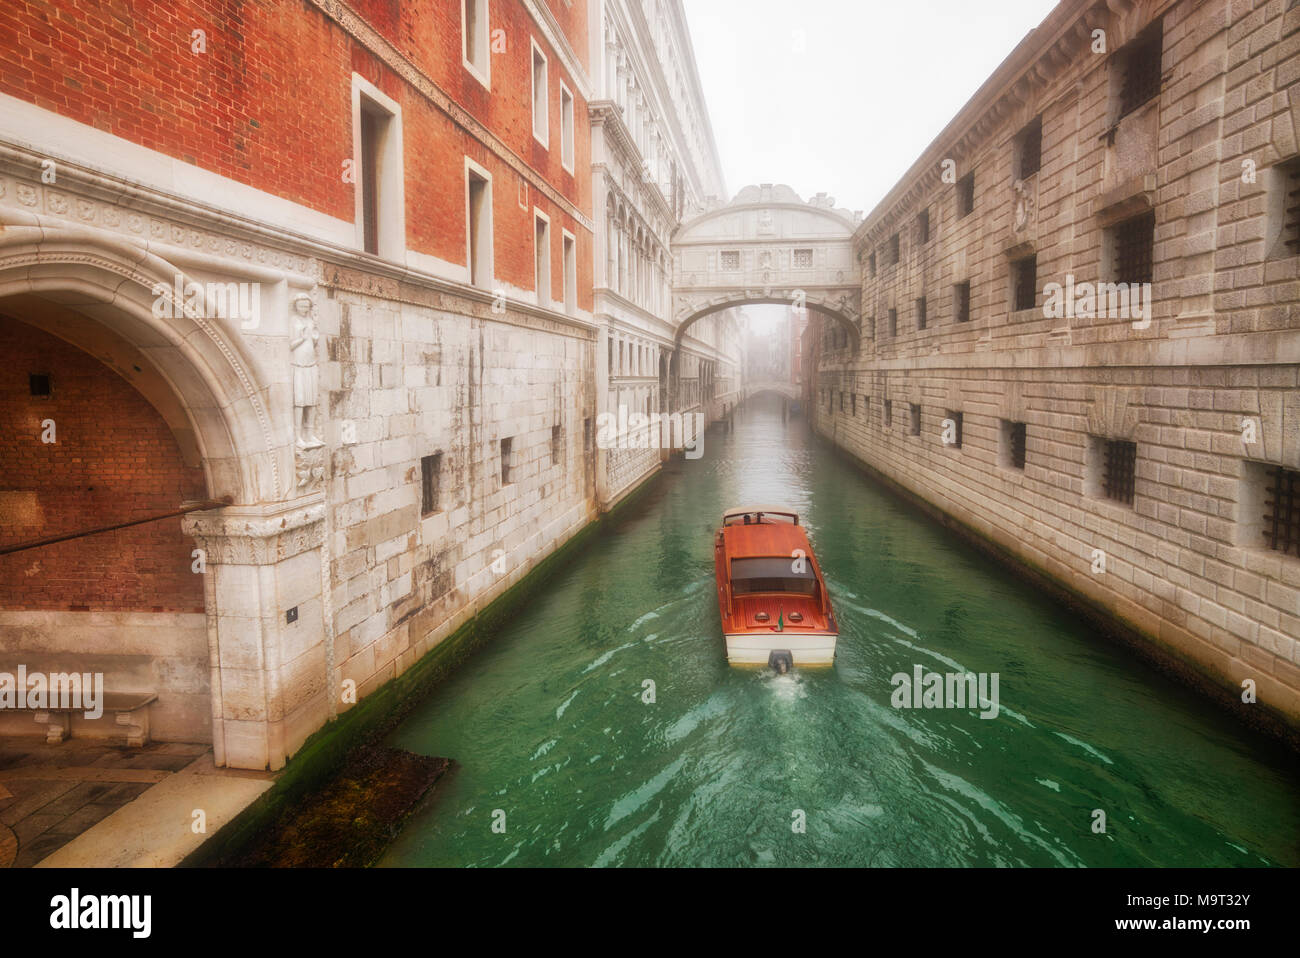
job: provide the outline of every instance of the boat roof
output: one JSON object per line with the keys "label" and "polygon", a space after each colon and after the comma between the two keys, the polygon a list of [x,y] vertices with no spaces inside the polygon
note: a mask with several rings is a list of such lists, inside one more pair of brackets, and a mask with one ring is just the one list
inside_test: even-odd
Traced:
{"label": "boat roof", "polygon": [[798,515],[796,511],[788,507],[769,505],[752,505],[743,507],[736,507],[726,510],[723,515],[724,525],[727,519],[745,515],[760,514],[770,514],[791,517],[797,525]]}
{"label": "boat roof", "polygon": [[777,522],[773,523],[735,524],[723,528],[728,558],[767,557],[791,557],[796,549],[810,557],[812,553],[811,546],[803,528],[789,523]]}

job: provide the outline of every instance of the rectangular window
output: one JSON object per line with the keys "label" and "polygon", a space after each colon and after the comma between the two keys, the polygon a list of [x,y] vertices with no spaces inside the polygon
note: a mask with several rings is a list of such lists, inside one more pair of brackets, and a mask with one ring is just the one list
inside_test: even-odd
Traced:
{"label": "rectangular window", "polygon": [[1042,117],[1038,116],[1020,132],[1016,138],[1017,154],[1017,178],[1023,180],[1037,173],[1041,167],[1042,125]]}
{"label": "rectangular window", "polygon": [[889,309],[888,312],[889,336],[893,337],[897,336],[897,309]]}
{"label": "rectangular window", "polygon": [[923,330],[927,328],[927,305],[925,297],[921,297],[915,300],[915,306],[918,330]]}
{"label": "rectangular window", "polygon": [[857,394],[850,394],[851,406],[850,412],[853,417],[856,417],[857,413]]}
{"label": "rectangular window", "polygon": [[49,374],[34,374],[29,374],[29,387],[30,395],[34,397],[47,398],[51,396],[51,382]]}
{"label": "rectangular window", "polygon": [[922,245],[928,243],[930,239],[930,222],[928,210],[922,210],[917,217],[917,238],[918,244]]}
{"label": "rectangular window", "polygon": [[1300,156],[1288,161],[1278,164],[1267,172],[1269,200],[1267,220],[1268,228],[1268,259],[1293,257],[1300,254]]}
{"label": "rectangular window", "polygon": [[368,109],[363,101],[361,116],[361,189],[363,216],[363,247],[365,252],[377,256],[379,250],[378,239],[379,145],[380,137],[379,126],[382,120],[374,110]]}
{"label": "rectangular window", "polygon": [[944,423],[944,436],[948,440],[945,444],[957,449],[962,448],[963,438],[963,412],[947,410],[944,417],[949,421]]}
{"label": "rectangular window", "polygon": [[957,193],[957,218],[962,218],[973,212],[975,203],[975,182],[974,173],[971,172],[959,180],[956,185]]}
{"label": "rectangular window", "polygon": [[489,84],[490,71],[489,60],[489,39],[488,0],[462,0],[463,63],[469,71],[485,85]]}
{"label": "rectangular window", "polygon": [[793,251],[793,268],[798,269],[811,269],[813,266],[813,251],[810,249],[797,249]]}
{"label": "rectangular window", "polygon": [[1155,215],[1153,211],[1121,223],[1113,229],[1114,271],[1114,282],[1132,284],[1149,283],[1153,281]]}
{"label": "rectangular window", "polygon": [[561,463],[563,451],[563,431],[561,425],[553,425],[551,433],[551,464],[555,466]]}
{"label": "rectangular window", "polygon": [[738,271],[740,268],[740,256],[739,251],[722,251],[720,254],[720,268],[724,271]]}
{"label": "rectangular window", "polygon": [[901,250],[900,235],[896,233],[891,236],[889,246],[889,261],[887,265],[894,266],[898,264],[901,260]]}
{"label": "rectangular window", "polygon": [[1036,303],[1037,289],[1036,256],[1029,256],[1011,263],[1013,301],[1012,308],[1016,311],[1033,309]]}
{"label": "rectangular window", "polygon": [[876,254],[873,250],[869,257],[869,273],[872,278],[876,277],[877,273],[877,261]]}
{"label": "rectangular window", "polygon": [[921,436],[921,406],[918,404],[909,404],[910,422],[910,433],[914,436]]}
{"label": "rectangular window", "polygon": [[492,208],[490,179],[467,166],[468,270],[470,284],[482,288],[490,288],[492,281]]}
{"label": "rectangular window", "polygon": [[564,296],[565,311],[569,314],[575,314],[577,310],[576,300],[577,286],[576,242],[573,236],[565,232],[562,241]]}
{"label": "rectangular window", "polygon": [[1130,441],[1102,439],[1098,444],[1101,455],[1101,494],[1107,498],[1129,505],[1133,505],[1135,489],[1136,443]]}
{"label": "rectangular window", "polygon": [[954,284],[954,320],[958,323],[968,322],[971,318],[970,295],[970,281]]}
{"label": "rectangular window", "polygon": [[1283,190],[1284,201],[1283,208],[1283,225],[1284,243],[1293,255],[1300,254],[1300,159],[1295,159],[1287,163],[1284,171]]}
{"label": "rectangular window", "polygon": [[1025,469],[1026,453],[1026,423],[1007,420],[1001,420],[1002,454],[1002,466],[1021,470]]}
{"label": "rectangular window", "polygon": [[501,482],[503,486],[512,482],[511,474],[513,464],[512,459],[513,451],[512,446],[514,438],[510,438],[504,438],[500,440],[501,474]]}
{"label": "rectangular window", "polygon": [[538,306],[548,307],[551,301],[550,290],[551,284],[550,255],[550,222],[540,211],[534,210],[535,234],[535,286]]}
{"label": "rectangular window", "polygon": [[548,59],[534,40],[532,46],[532,127],[534,137],[544,146],[549,146],[549,108],[548,85]]}
{"label": "rectangular window", "polygon": [[442,453],[436,453],[421,458],[421,477],[422,481],[421,498],[421,516],[427,516],[440,510],[439,500]]}
{"label": "rectangular window", "polygon": [[574,128],[574,97],[562,80],[560,86],[561,126],[561,166],[571,174],[574,170],[575,133]]}
{"label": "rectangular window", "polygon": [[840,412],[844,412],[845,408],[845,393],[840,391],[839,396],[839,400]]}
{"label": "rectangular window", "polygon": [[1161,21],[1157,21],[1148,27],[1124,48],[1119,54],[1122,76],[1119,97],[1119,118],[1124,117],[1160,94],[1162,67],[1163,26]]}
{"label": "rectangular window", "polygon": [[1300,555],[1300,472],[1286,469],[1279,466],[1264,466],[1262,531],[1264,543],[1270,550]]}
{"label": "rectangular window", "polygon": [[892,427],[892,400],[884,400],[883,404],[884,408],[883,426],[886,430]]}

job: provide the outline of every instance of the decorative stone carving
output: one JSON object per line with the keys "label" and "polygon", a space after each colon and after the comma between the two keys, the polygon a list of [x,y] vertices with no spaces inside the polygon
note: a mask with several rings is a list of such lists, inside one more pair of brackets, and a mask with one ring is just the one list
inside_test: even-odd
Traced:
{"label": "decorative stone carving", "polygon": [[1135,440],[1139,419],[1139,409],[1131,403],[1131,394],[1129,389],[1118,387],[1094,387],[1091,391],[1091,399],[1087,416],[1088,431],[1093,435],[1112,439]]}
{"label": "decorative stone carving", "polygon": [[315,434],[315,419],[318,402],[318,374],[316,348],[320,336],[314,316],[314,304],[309,294],[300,293],[293,298],[292,335],[290,343],[291,356],[295,438],[298,449],[313,449],[324,445]]}
{"label": "decorative stone carving", "polygon": [[1014,205],[1014,229],[1018,232],[1027,228],[1033,217],[1034,209],[1034,199],[1029,185],[1024,180],[1018,179],[1012,184],[1015,196]]}

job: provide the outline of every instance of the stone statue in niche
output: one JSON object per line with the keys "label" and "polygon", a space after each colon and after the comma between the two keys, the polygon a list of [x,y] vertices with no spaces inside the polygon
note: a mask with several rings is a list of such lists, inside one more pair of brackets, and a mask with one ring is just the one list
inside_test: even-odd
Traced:
{"label": "stone statue in niche", "polygon": [[766,209],[760,211],[758,219],[757,231],[759,235],[771,235],[775,233],[775,227],[771,211]]}
{"label": "stone statue in niche", "polygon": [[1023,231],[1028,225],[1033,213],[1034,202],[1028,184],[1023,180],[1017,179],[1012,186],[1015,194],[1014,213],[1014,230]]}
{"label": "stone statue in niche", "polygon": [[309,294],[300,293],[292,299],[291,334],[290,342],[295,441],[295,469],[298,489],[302,492],[310,492],[322,482],[325,470],[325,446],[316,434],[316,414],[319,403],[319,389],[316,347],[319,340],[319,332],[314,315],[314,304]]}
{"label": "stone statue in niche", "polygon": [[318,375],[316,349],[319,333],[314,317],[314,303],[307,293],[300,293],[293,298],[292,332],[290,341],[295,438],[298,448],[307,449],[322,447],[323,443],[315,434],[315,419],[318,402]]}

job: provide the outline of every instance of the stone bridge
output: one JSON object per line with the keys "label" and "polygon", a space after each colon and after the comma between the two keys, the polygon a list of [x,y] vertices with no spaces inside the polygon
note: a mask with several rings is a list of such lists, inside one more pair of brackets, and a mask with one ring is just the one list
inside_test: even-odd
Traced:
{"label": "stone bridge", "polygon": [[846,328],[855,349],[860,337],[861,281],[851,238],[861,215],[835,207],[834,200],[821,193],[806,203],[789,186],[765,184],[743,188],[730,203],[715,208],[682,225],[673,238],[673,313],[678,343],[692,323],[723,308],[756,304],[780,304],[817,311]]}

